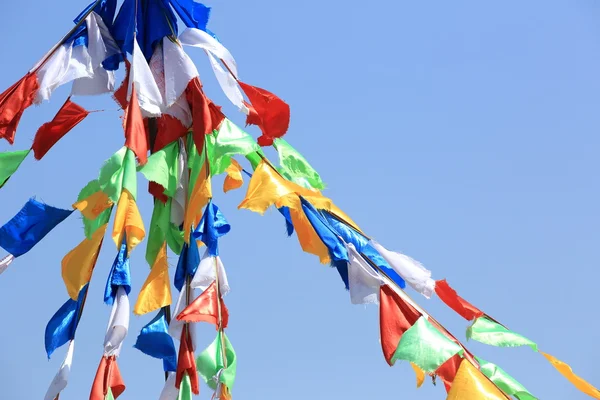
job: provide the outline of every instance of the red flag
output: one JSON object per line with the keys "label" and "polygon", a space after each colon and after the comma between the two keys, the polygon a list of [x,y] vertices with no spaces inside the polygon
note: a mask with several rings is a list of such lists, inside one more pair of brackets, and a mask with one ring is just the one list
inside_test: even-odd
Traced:
{"label": "red flag", "polygon": [[90,114],[89,112],[75,103],[71,102],[70,97],[63,105],[52,120],[42,125],[36,133],[32,147],[36,159],[39,160],[64,136]]}
{"label": "red flag", "polygon": [[259,126],[262,132],[262,136],[258,138],[258,143],[262,146],[269,146],[273,144],[273,139],[282,137],[287,132],[290,121],[290,108],[288,104],[275,95],[263,89],[238,81],[243,90],[252,104],[246,123]]}
{"label": "red flag", "polygon": [[107,394],[109,389],[111,390],[114,398],[118,398],[125,390],[125,385],[121,376],[115,356],[103,357],[99,365],[92,387],[90,395],[90,400],[104,400]]}
{"label": "red flag", "polygon": [[3,92],[0,95],[0,138],[6,139],[10,144],[14,144],[14,139],[17,127],[24,110],[32,104],[39,87],[35,73],[29,73]]}
{"label": "red flag", "polygon": [[124,111],[127,107],[128,101],[127,102],[128,86],[129,82],[131,65],[126,59],[125,61],[126,71],[126,75],[121,85],[113,94],[113,98]]}
{"label": "red flag", "polygon": [[179,119],[168,114],[164,114],[160,117],[156,118],[157,126],[157,135],[152,152],[157,152],[173,142],[186,135],[188,130]]}
{"label": "red flag", "polygon": [[457,354],[449,359],[436,370],[435,374],[441,378],[445,386],[446,391],[449,392],[461,362],[463,359]]}
{"label": "red flag", "polygon": [[219,317],[218,302],[220,300],[222,327],[223,329],[227,328],[229,315],[228,310],[224,303],[222,298],[218,299],[218,295],[216,286],[216,282],[214,282],[197,298],[189,305],[177,316],[177,320],[191,322],[205,322],[214,324],[219,330]]}
{"label": "red flag", "polygon": [[464,318],[468,320],[473,320],[484,315],[483,312],[459,296],[455,290],[451,288],[445,279],[443,280],[436,281],[436,285],[435,290],[437,294],[443,302]]}
{"label": "red flag", "polygon": [[392,288],[387,285],[382,285],[380,289],[380,337],[384,356],[389,365],[393,365],[391,360],[398,346],[403,333],[407,331],[422,315],[411,305],[405,302]]}
{"label": "red flag", "polygon": [[196,364],[193,351],[193,347],[189,333],[189,327],[185,326],[182,332],[178,357],[178,362],[176,374],[176,388],[179,389],[185,373],[190,377],[191,386],[193,394],[199,395],[199,387],[198,374],[196,371]]}
{"label": "red flag", "polygon": [[192,126],[194,142],[199,152],[202,151],[204,144],[204,136],[209,134],[218,129],[225,117],[221,111],[221,107],[215,105],[211,100],[207,98],[202,89],[202,85],[199,78],[197,77],[190,81],[186,89],[186,97],[191,107],[193,122]]}
{"label": "red flag", "polygon": [[135,88],[133,84],[131,100],[127,108],[125,118],[125,133],[126,141],[125,145],[133,151],[138,157],[140,164],[144,164],[147,162],[148,144],[148,139],[145,128],[142,114],[139,105]]}

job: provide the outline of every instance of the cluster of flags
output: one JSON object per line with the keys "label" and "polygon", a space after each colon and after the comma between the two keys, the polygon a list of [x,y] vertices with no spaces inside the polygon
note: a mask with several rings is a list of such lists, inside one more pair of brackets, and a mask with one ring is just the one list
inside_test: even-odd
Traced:
{"label": "cluster of flags", "polygon": [[[39,128],[29,150],[0,153],[0,188],[8,182],[31,151],[38,161],[91,113],[74,102],[72,97],[110,93],[123,110],[124,146],[107,160],[96,177],[81,190],[71,209],[58,209],[31,198],[17,214],[0,229],[0,246],[7,254],[0,257],[0,274],[76,210],[82,215],[85,238],[62,259],[62,274],[68,299],[49,320],[44,336],[47,355],[68,344],[65,358],[46,393],[45,400],[56,400],[67,385],[75,354],[75,335],[83,314],[89,287],[113,212],[112,238],[117,251],[105,285],[104,302],[112,306],[98,369],[90,393],[90,400],[117,399],[127,388],[117,362],[129,329],[131,284],[130,255],[143,240],[147,241],[145,259],[151,268],[133,307],[133,314],[154,316],[140,331],[134,347],[153,358],[161,360],[166,377],[160,400],[187,400],[200,392],[200,377],[214,392],[213,399],[230,400],[237,369],[236,353],[226,333],[230,316],[224,298],[230,290],[226,271],[219,253],[219,240],[232,229],[213,199],[212,177],[225,174],[223,192],[240,189],[249,178],[246,195],[239,207],[263,214],[273,205],[283,217],[289,237],[295,233],[302,249],[337,270],[352,304],[374,304],[379,306],[380,338],[385,361],[392,367],[399,359],[411,363],[421,387],[427,375],[443,380],[449,399],[535,399],[534,395],[501,368],[472,354],[462,343],[405,293],[406,285],[428,299],[435,295],[468,322],[467,338],[498,347],[528,346],[541,354],[583,393],[600,400],[600,391],[574,373],[568,365],[539,350],[536,343],[511,330],[458,295],[445,280],[433,280],[431,272],[411,257],[388,249],[371,238],[321,191],[326,187],[317,171],[283,138],[290,121],[290,107],[273,93],[240,81],[237,64],[231,53],[207,27],[210,8],[191,0],[125,0],[117,13],[117,0],[95,0],[74,21],[76,26],[24,77],[0,95],[0,137],[13,144],[20,119],[28,107],[50,99],[56,88],[71,82],[71,93],[54,118]],[[257,125],[262,133],[257,140],[236,125],[205,94],[196,68],[184,47],[204,50],[221,89],[250,125]],[[155,201],[151,220],[147,230],[137,206],[139,171],[148,181],[148,191]],[[216,337],[203,351],[199,351],[195,329],[199,322],[215,325]],[[269,161],[261,149],[273,145],[279,156],[279,167]],[[179,258],[171,284],[168,259],[169,250]],[[124,63],[126,78],[117,89],[114,73]],[[180,294],[172,311],[172,284]],[[244,158],[251,164],[251,171],[244,169],[238,160]],[[179,34],[177,16],[184,22],[185,30]]]}

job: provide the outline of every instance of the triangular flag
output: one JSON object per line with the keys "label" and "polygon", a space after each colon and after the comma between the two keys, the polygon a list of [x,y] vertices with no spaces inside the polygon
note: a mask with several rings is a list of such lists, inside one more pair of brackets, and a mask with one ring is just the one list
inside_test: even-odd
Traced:
{"label": "triangular flag", "polygon": [[529,346],[535,351],[537,351],[537,344],[517,333],[510,330],[496,322],[484,316],[476,319],[472,325],[467,330],[467,338],[475,340],[485,344],[501,347],[516,347],[525,345]]}
{"label": "triangular flag", "polygon": [[165,80],[165,99],[166,107],[171,107],[181,96],[185,91],[190,81],[200,75],[193,62],[183,49],[181,44],[177,41],[175,41],[168,37],[164,37],[163,42],[164,72]]}
{"label": "triangular flag", "polygon": [[0,153],[0,189],[4,186],[9,179],[17,170],[27,156],[31,150],[21,150],[23,151],[7,152]]}
{"label": "triangular flag", "polygon": [[135,315],[143,315],[169,305],[172,303],[171,288],[169,278],[166,245],[165,241],[161,248],[149,274],[139,294],[134,310]]}
{"label": "triangular flag", "polygon": [[[190,332],[189,338],[191,339],[192,351],[196,351],[196,332],[197,324],[188,324],[173,317],[169,325],[169,334],[175,339],[179,340],[182,336],[183,331],[185,326]],[[184,285],[179,295],[175,308],[172,312],[172,315],[177,316],[187,307],[188,303],[188,294],[187,285]],[[189,298],[195,298],[195,291],[192,287]]]}
{"label": "triangular flag", "polygon": [[36,159],[39,160],[63,137],[84,119],[89,115],[89,112],[82,107],[73,102],[68,98],[52,120],[42,125],[36,133],[32,147]]}
{"label": "triangular flag", "polygon": [[119,249],[125,235],[127,242],[127,254],[130,255],[133,250],[144,238],[146,234],[143,223],[143,221],[135,200],[131,194],[127,189],[124,188],[118,203],[114,221],[114,226],[112,234],[113,241]]}
{"label": "triangular flag", "polygon": [[283,139],[279,138],[274,141],[274,145],[278,153],[282,172],[284,176],[293,182],[307,188],[311,188],[319,190],[325,189],[325,185],[320,176],[317,172],[299,152]]}
{"label": "triangular flag", "polygon": [[68,342],[74,339],[75,334],[78,324],[88,287],[86,285],[81,291],[76,300],[70,299],[66,301],[52,317],[45,328],[45,348],[49,359],[53,352],[57,349]]}
{"label": "triangular flag", "polygon": [[37,77],[35,73],[28,73],[16,83],[0,94],[0,139],[3,138],[13,145],[16,131],[21,117],[25,109],[29,107],[33,102],[39,87]]}
{"label": "triangular flag", "polygon": [[451,388],[463,358],[457,354],[445,362],[435,371],[435,375],[440,377],[444,384],[446,391],[449,392]]}
{"label": "triangular flag", "polygon": [[[229,316],[228,310],[223,301],[218,294],[216,282],[213,282],[208,288],[176,317],[178,321],[195,322],[205,322],[214,324],[218,330],[227,328]],[[219,326],[219,318],[222,322],[222,326]]]}
{"label": "triangular flag", "polygon": [[123,189],[127,189],[134,200],[137,196],[137,179],[136,174],[137,170],[136,165],[135,154],[128,147],[124,146],[106,161],[100,171],[98,179],[100,189],[104,191],[111,200],[115,203],[119,201]]}
{"label": "triangular flag", "polygon": [[436,281],[435,287],[435,291],[442,301],[460,315],[467,320],[473,320],[484,315],[484,313],[476,307],[459,296],[453,288],[452,289],[445,279]]}
{"label": "triangular flag", "polygon": [[229,191],[237,189],[243,186],[243,177],[242,172],[243,168],[241,166],[236,160],[232,158],[231,160],[231,164],[227,167],[226,171],[227,175],[224,181],[223,190],[226,194]]}
{"label": "triangular flag", "polygon": [[111,391],[114,399],[118,398],[125,390],[125,385],[120,372],[115,356],[107,357],[103,356],[99,365],[92,387],[90,395],[90,400],[105,400],[105,396]]}
{"label": "triangular flag", "polygon": [[55,376],[48,389],[44,398],[44,400],[55,400],[58,396],[67,386],[72,364],[73,359],[74,347],[74,340],[71,340],[64,360],[59,370]]}
{"label": "triangular flag", "polygon": [[153,320],[141,329],[134,347],[141,351],[146,355],[163,360],[163,363],[165,371],[176,371],[177,365],[177,354],[173,339],[168,332],[168,325],[165,316],[164,310],[160,310]]}
{"label": "triangular flag", "polygon": [[148,139],[145,128],[143,118],[139,104],[136,90],[133,90],[130,102],[127,107],[124,119],[125,139],[126,137],[125,145],[135,153],[141,165],[146,164],[148,157],[147,155],[149,146],[148,143]]}
{"label": "triangular flag", "polygon": [[504,371],[503,369],[494,364],[478,358],[475,358],[479,364],[479,370],[497,386],[507,394],[515,397],[520,400],[538,400],[528,390],[515,379]]}
{"label": "triangular flag", "polygon": [[207,136],[207,152],[209,156],[210,170],[212,176],[221,175],[231,163],[234,155],[241,155],[246,156],[251,153],[259,151],[260,147],[252,137],[228,119],[224,119],[217,133]]}
{"label": "triangular flag", "polygon": [[212,188],[211,179],[207,171],[207,166],[205,162],[197,177],[198,179],[194,187],[193,187],[186,213],[184,224],[185,239],[189,244],[189,238],[187,232],[191,232],[192,226],[197,226],[200,222],[202,211],[212,197]]}
{"label": "triangular flag", "polygon": [[[230,290],[227,275],[223,264],[219,256],[210,256],[207,248],[202,258],[195,274],[191,282],[191,287],[205,291],[216,279],[216,269],[218,269],[219,289],[221,296],[225,296]],[[217,268],[214,267],[216,263]]]}
{"label": "triangular flag", "polygon": [[230,231],[231,227],[217,205],[210,201],[209,202],[197,228],[193,234],[194,239],[201,240],[207,247],[209,255],[214,256],[219,256],[218,245],[218,239],[224,236]]}
{"label": "triangular flag", "polygon": [[[198,356],[196,361],[199,373],[210,388],[214,390],[217,389],[218,381],[225,384],[232,389],[235,381],[237,366],[237,360],[235,351],[227,336],[223,331],[219,331],[215,339],[210,346],[206,349]],[[225,355],[225,360],[222,356]]]}
{"label": "triangular flag", "polygon": [[472,364],[468,360],[464,359],[461,363],[451,388],[448,394],[447,400],[508,400],[507,396],[489,380]]}
{"label": "triangular flag", "polygon": [[163,106],[163,99],[154,77],[143,53],[140,48],[137,40],[133,40],[132,64],[128,83],[127,100],[131,103],[133,89],[135,88],[136,94],[143,117],[157,117],[161,115]]}
{"label": "triangular flag", "polygon": [[181,383],[186,373],[189,377],[193,394],[199,395],[199,388],[198,375],[196,372],[196,364],[193,347],[189,330],[184,328],[182,331],[179,350],[176,380],[175,386],[181,390]]}
{"label": "triangular flag", "polygon": [[208,99],[202,89],[202,85],[198,77],[191,80],[186,90],[187,99],[192,108],[193,120],[193,139],[199,152],[204,148],[205,136],[211,134],[214,130],[218,130],[225,117],[218,106]]}
{"label": "triangular flag", "polygon": [[347,248],[349,260],[348,266],[349,288],[349,292],[352,304],[378,304],[380,287],[384,283],[381,277],[357,251],[353,244],[346,244]]}
{"label": "triangular flag", "polygon": [[571,382],[577,389],[586,394],[596,399],[600,399],[600,391],[589,383],[574,373],[571,367],[567,364],[546,353],[539,351],[551,364],[557,371]]}

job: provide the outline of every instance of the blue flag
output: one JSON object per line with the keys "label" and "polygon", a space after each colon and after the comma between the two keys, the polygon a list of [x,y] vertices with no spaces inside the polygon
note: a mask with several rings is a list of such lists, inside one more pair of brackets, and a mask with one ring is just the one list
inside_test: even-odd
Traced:
{"label": "blue flag", "polygon": [[164,310],[161,309],[154,319],[141,329],[134,347],[141,351],[145,354],[155,358],[162,359],[165,371],[176,371],[177,367],[177,355],[174,343],[172,338],[168,332],[168,325],[165,316]]}
{"label": "blue flag", "polygon": [[230,231],[231,227],[217,206],[211,201],[209,201],[199,225],[193,234],[194,238],[202,241],[206,245],[210,256],[219,256],[218,245],[218,239],[226,234]]}
{"label": "blue flag", "polygon": [[180,291],[185,283],[186,277],[190,276],[192,279],[195,274],[200,263],[200,257],[197,243],[191,232],[190,235],[190,244],[184,243],[182,250],[179,257],[174,279],[174,286]]}
{"label": "blue flag", "polygon": [[32,197],[24,206],[13,218],[0,229],[0,246],[15,257],[18,257],[26,253],[30,250],[39,242],[54,228],[71,214],[74,210],[65,210],[53,207],[37,201]]}
{"label": "blue flag", "polygon": [[186,26],[190,28],[196,28],[207,32],[207,26],[210,15],[211,8],[204,5],[193,0],[170,0],[171,4]]}
{"label": "blue flag", "polygon": [[131,291],[131,285],[130,262],[127,252],[126,234],[124,235],[123,242],[113,264],[107,280],[104,297],[105,304],[113,305],[119,286],[123,286],[124,289],[128,296]]}
{"label": "blue flag", "polygon": [[278,208],[278,210],[284,217],[286,222],[286,225],[287,235],[290,236],[294,233],[294,227],[289,208],[285,206]]}
{"label": "blue flag", "polygon": [[80,292],[77,301],[70,299],[55,313],[48,323],[45,330],[45,347],[49,359],[54,351],[74,338],[78,323],[79,315],[83,305],[83,301],[89,285],[85,285]]}

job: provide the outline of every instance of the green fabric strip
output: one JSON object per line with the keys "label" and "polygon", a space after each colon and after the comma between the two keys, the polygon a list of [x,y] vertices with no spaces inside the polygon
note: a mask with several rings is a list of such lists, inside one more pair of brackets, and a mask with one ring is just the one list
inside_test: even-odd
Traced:
{"label": "green fabric strip", "polygon": [[182,379],[177,400],[192,400],[193,395],[192,391],[190,378],[188,374],[186,373],[185,373]]}
{"label": "green fabric strip", "polygon": [[122,189],[127,189],[132,195],[135,200],[137,197],[137,187],[136,166],[135,153],[126,147],[123,147],[108,160],[105,163],[101,169],[98,180],[101,188],[114,203],[117,203],[121,195]]}
{"label": "green fabric strip", "polygon": [[529,346],[535,351],[537,351],[537,344],[519,334],[509,330],[484,316],[476,319],[472,325],[467,330],[466,335],[468,339],[472,339],[488,345],[503,347],[516,347],[525,345]]}
{"label": "green fabric strip", "polygon": [[403,360],[411,362],[418,366],[426,372],[431,373],[437,370],[442,364],[455,355],[463,352],[462,348],[457,344],[449,339],[445,336],[429,322],[426,318],[422,316],[418,319],[416,323],[403,334],[400,341],[397,349],[392,358],[392,364],[399,360]]}
{"label": "green fabric strip", "polygon": [[277,138],[274,142],[274,146],[278,152],[280,164],[281,165],[280,172],[287,179],[297,184],[306,188],[320,190],[325,188],[325,185],[317,171],[313,168],[303,156],[283,139]]}
{"label": "green fabric strip", "polygon": [[530,393],[527,389],[516,380],[495,364],[486,361],[477,357],[476,358],[477,362],[479,363],[481,372],[491,380],[497,386],[510,396],[513,396],[520,400],[537,400],[537,398]]}
{"label": "green fabric strip", "polygon": [[179,153],[179,142],[175,141],[159,151],[151,155],[148,159],[147,163],[139,168],[139,171],[145,176],[148,181],[155,182],[159,184],[165,188],[164,194],[170,197],[174,196],[177,188],[178,164],[177,160]]}
{"label": "green fabric strip", "polygon": [[225,119],[221,125],[219,131],[207,136],[207,142],[211,172],[211,175],[215,176],[224,173],[226,169],[231,163],[231,157],[235,155],[240,155],[245,156],[249,154],[260,150],[260,146],[256,142],[254,138],[227,119]]}
{"label": "green fabric strip", "polygon": [[108,392],[105,397],[105,400],[115,400],[114,396],[113,395],[112,391],[109,387]]}
{"label": "green fabric strip", "polygon": [[197,369],[200,375],[211,389],[215,390],[217,386],[217,378],[219,371],[223,370],[220,376],[219,381],[225,384],[231,390],[235,381],[237,363],[235,351],[225,333],[223,331],[227,361],[227,368],[224,368],[222,353],[222,341],[219,332],[211,345],[198,356],[196,361],[197,365]]}
{"label": "green fabric strip", "polygon": [[[92,220],[87,218],[82,215],[84,226],[84,232],[86,237],[91,240],[94,232],[102,226],[108,223],[112,212],[112,207],[103,211],[96,219]],[[98,180],[92,180],[81,190],[77,198],[77,202],[83,200],[95,193],[101,190]]]}
{"label": "green fabric strip", "polygon": [[146,260],[150,266],[153,266],[155,260],[165,240],[166,240],[169,247],[175,254],[180,254],[182,249],[184,240],[183,233],[172,223],[170,218],[171,214],[171,209],[172,199],[169,199],[165,205],[160,200],[155,200],[154,207],[148,234],[146,252]]}
{"label": "green fabric strip", "polygon": [[4,186],[4,185],[8,180],[17,170],[21,164],[27,156],[31,150],[21,150],[23,151],[8,152],[0,153],[0,188]]}
{"label": "green fabric strip", "polygon": [[[188,147],[187,151],[188,157],[188,168],[190,171],[190,179],[188,193],[188,198],[190,197],[197,181],[205,159],[205,153],[203,149],[197,149],[193,140],[192,134],[188,134]],[[208,143],[208,138],[208,134],[206,143]]]}

